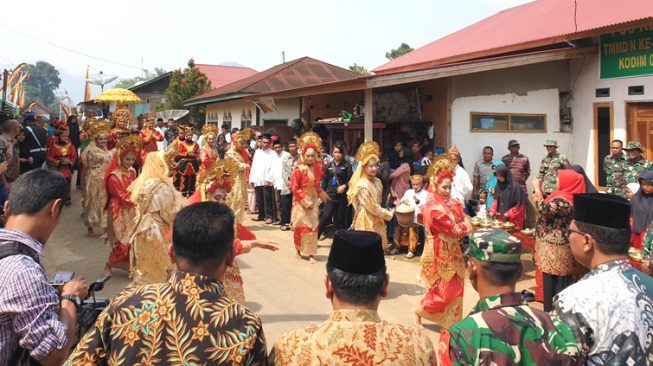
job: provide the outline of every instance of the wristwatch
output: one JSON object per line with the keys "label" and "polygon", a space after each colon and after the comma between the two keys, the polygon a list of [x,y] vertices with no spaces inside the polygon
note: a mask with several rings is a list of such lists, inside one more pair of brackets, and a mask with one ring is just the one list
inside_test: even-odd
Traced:
{"label": "wristwatch", "polygon": [[61,296],[61,300],[67,300],[73,302],[78,309],[81,304],[82,304],[81,298],[78,296],[74,294],[67,294]]}

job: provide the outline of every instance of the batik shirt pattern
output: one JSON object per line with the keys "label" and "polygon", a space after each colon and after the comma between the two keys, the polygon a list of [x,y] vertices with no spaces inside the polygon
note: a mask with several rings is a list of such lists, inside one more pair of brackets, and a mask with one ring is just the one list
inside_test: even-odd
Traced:
{"label": "batik shirt pattern", "polygon": [[573,330],[587,357],[586,365],[653,365],[653,282],[652,278],[633,268],[627,258],[599,265],[586,274],[580,281],[561,292],[554,300],[555,312]]}
{"label": "batik shirt pattern", "polygon": [[537,178],[541,181],[543,193],[548,196],[553,191],[557,190],[558,186],[557,178],[559,169],[562,169],[570,164],[566,156],[559,153],[557,153],[553,156],[548,155],[544,158],[542,160]]}
{"label": "batik shirt pattern", "polygon": [[270,355],[270,365],[310,366],[325,365],[336,366],[340,365],[357,366],[389,365],[406,366],[436,365],[436,356],[431,341],[422,331],[416,328],[390,324],[380,319],[375,310],[335,310],[327,321],[321,324],[312,325],[307,328],[289,332],[277,341]]}
{"label": "batik shirt pattern", "polygon": [[84,336],[65,364],[66,366],[83,365],[267,365],[266,346],[260,319],[253,312],[224,296],[223,284],[202,276],[177,271],[168,282],[125,289],[114,298],[108,308],[101,313],[92,329]]}
{"label": "batik shirt pattern", "polygon": [[469,315],[441,334],[439,351],[442,364],[460,366],[469,365],[579,365],[580,348],[571,329],[559,319],[539,310],[530,307],[523,303],[522,295],[518,293],[494,295],[481,299],[473,309]]}
{"label": "batik shirt pattern", "polygon": [[615,157],[611,154],[604,158],[604,170],[606,174],[606,183],[607,193],[623,197],[627,197],[625,193],[627,183],[628,183],[624,175],[624,164],[626,161],[625,155]]}

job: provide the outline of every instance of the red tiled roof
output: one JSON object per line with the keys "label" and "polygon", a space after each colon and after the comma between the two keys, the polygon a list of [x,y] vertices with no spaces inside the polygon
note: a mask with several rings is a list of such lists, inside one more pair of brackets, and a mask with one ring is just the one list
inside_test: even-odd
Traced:
{"label": "red tiled roof", "polygon": [[248,67],[214,65],[200,64],[194,64],[200,71],[206,75],[211,82],[212,89],[216,89],[241,79],[248,77],[257,73],[257,71]]}
{"label": "red tiled roof", "polygon": [[[403,71],[417,70],[457,61],[468,60],[482,56],[495,55],[518,49],[527,49],[533,46],[542,46],[543,41],[551,39],[552,43],[559,43],[562,37],[573,39],[576,34],[621,24],[639,21],[653,18],[653,1],[649,0],[563,0],[538,0],[502,11],[449,35],[435,41],[376,68],[372,71],[377,74],[385,74]],[[576,12],[576,21],[573,20]]]}
{"label": "red tiled roof", "polygon": [[186,103],[215,98],[232,94],[249,94],[268,93],[311,86],[347,80],[356,79],[359,75],[349,70],[342,68],[308,57],[301,58],[277,65],[271,68],[253,75],[216,89],[212,90],[186,101]]}

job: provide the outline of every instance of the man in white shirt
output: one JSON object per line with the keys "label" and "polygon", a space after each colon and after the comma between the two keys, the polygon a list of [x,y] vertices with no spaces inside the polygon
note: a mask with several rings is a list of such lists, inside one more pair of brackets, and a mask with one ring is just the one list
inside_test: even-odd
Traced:
{"label": "man in white shirt", "polygon": [[263,134],[260,142],[262,147],[256,150],[254,155],[249,179],[250,185],[254,187],[256,196],[256,200],[258,208],[258,216],[252,220],[257,221],[264,221],[271,225],[274,213],[274,189],[273,185],[274,181],[273,166],[274,159],[276,155],[270,147],[272,137],[268,134]]}
{"label": "man in white shirt", "polygon": [[275,153],[275,157],[273,169],[274,179],[275,198],[276,218],[278,220],[273,220],[273,223],[283,225],[289,224],[289,217],[281,217],[285,216],[281,206],[282,198],[287,199],[290,194],[289,182],[286,181],[283,176],[283,161],[290,156],[289,152],[284,150],[280,139],[277,138],[273,143],[273,149]]}
{"label": "man in white shirt", "polygon": [[[159,132],[161,136],[165,136],[166,126],[165,128],[163,122],[163,118],[158,117],[160,118],[157,118],[156,123],[155,130]],[[158,151],[163,151],[165,152],[167,148],[167,142],[165,138],[161,141],[157,141],[157,147]]]}
{"label": "man in white shirt", "polygon": [[452,162],[456,167],[454,172],[454,176],[452,188],[452,194],[455,199],[462,203],[463,207],[466,207],[466,199],[469,193],[474,189],[469,175],[464,168],[460,166],[461,158],[460,152],[455,145],[452,145],[449,151],[449,154]]}

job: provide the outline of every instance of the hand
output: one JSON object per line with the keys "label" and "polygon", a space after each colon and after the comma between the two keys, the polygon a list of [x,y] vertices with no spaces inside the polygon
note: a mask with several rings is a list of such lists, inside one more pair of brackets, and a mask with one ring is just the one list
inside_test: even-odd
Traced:
{"label": "hand", "polygon": [[8,163],[9,162],[5,161],[1,163],[0,164],[0,174],[5,174],[8,168]]}
{"label": "hand", "polygon": [[252,249],[253,248],[258,248],[265,249],[273,251],[278,251],[279,247],[277,243],[273,241],[264,239],[257,239],[251,242]]}
{"label": "hand", "polygon": [[30,156],[27,160],[28,165],[29,164],[33,164],[34,162],[33,158],[31,157]]}
{"label": "hand", "polygon": [[79,296],[82,300],[88,298],[88,283],[81,277],[77,277],[63,285],[61,292],[61,295],[73,294]]}
{"label": "hand", "polygon": [[345,191],[346,187],[345,185],[342,185],[337,188],[337,192],[338,194],[342,194]]}

